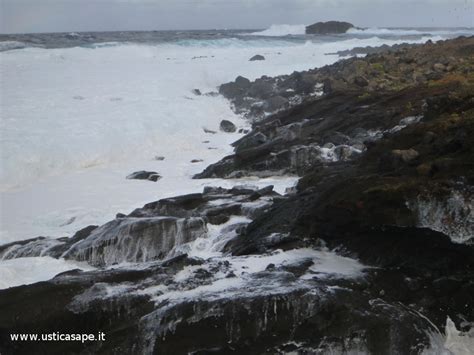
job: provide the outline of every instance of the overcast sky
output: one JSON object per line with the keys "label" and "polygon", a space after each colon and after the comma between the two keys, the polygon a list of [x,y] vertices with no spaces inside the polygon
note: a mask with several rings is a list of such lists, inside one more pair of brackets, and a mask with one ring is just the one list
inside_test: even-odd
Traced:
{"label": "overcast sky", "polygon": [[265,28],[272,24],[307,24],[328,20],[342,20],[351,22],[358,26],[369,27],[425,26],[454,27],[474,27],[474,0],[0,0],[0,33],[9,33],[81,31],[132,30],[154,30],[248,28]]}

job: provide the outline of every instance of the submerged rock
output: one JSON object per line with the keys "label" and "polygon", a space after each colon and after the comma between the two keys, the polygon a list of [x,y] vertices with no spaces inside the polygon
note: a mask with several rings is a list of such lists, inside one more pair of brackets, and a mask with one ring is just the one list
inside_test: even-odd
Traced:
{"label": "submerged rock", "polygon": [[230,121],[226,120],[222,120],[220,123],[220,130],[224,132],[231,133],[235,132],[237,129],[235,125],[235,124]]}
{"label": "submerged rock", "polygon": [[252,57],[248,60],[251,61],[261,61],[265,60],[265,57],[261,55],[256,55]]}
{"label": "submerged rock", "polygon": [[147,180],[155,182],[159,180],[161,177],[157,172],[151,171],[138,171],[126,176],[128,177],[125,178],[130,179]]}

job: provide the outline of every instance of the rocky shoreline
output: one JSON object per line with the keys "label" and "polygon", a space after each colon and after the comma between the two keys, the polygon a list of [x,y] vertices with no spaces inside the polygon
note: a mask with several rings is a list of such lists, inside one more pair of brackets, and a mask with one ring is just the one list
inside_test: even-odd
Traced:
{"label": "rocky shoreline", "polygon": [[[446,323],[467,334],[474,330],[474,37],[375,51],[363,58],[350,58],[322,68],[273,78],[265,77],[252,81],[242,77],[221,86],[218,91],[230,101],[234,110],[253,122],[252,131],[233,144],[235,153],[210,166],[194,178],[232,178],[294,174],[301,177],[296,187],[283,196],[274,191],[272,185],[262,189],[246,186],[205,188],[203,192],[153,202],[101,226],[89,226],[70,238],[55,239],[42,237],[0,246],[0,259],[43,256],[86,262],[97,270],[65,272],[46,282],[0,290],[0,353],[5,354],[79,353],[194,354],[225,353],[248,354],[358,352],[374,354],[441,354]],[[50,333],[60,331],[71,333],[107,333],[106,342],[10,342],[9,333]],[[459,355],[473,340],[456,332],[460,342]]]}

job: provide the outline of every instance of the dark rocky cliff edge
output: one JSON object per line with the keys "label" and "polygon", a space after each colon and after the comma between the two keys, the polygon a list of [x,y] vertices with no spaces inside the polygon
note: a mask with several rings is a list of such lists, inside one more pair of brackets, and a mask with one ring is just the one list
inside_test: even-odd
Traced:
{"label": "dark rocky cliff edge", "polygon": [[[282,353],[314,354],[358,352],[373,354],[418,354],[431,345],[433,337],[442,337],[448,316],[460,331],[470,331],[474,315],[474,37],[400,48],[341,61],[331,66],[274,78],[263,77],[253,82],[241,77],[220,87],[220,93],[229,99],[234,109],[253,120],[253,130],[234,144],[235,153],[210,166],[195,178],[258,176],[295,174],[301,177],[296,188],[284,197],[269,188],[236,187],[232,189],[207,188],[201,193],[157,201],[97,228],[92,226],[79,232],[71,239],[39,238],[0,247],[0,259],[44,255],[88,262],[98,270],[66,272],[49,281],[0,291],[0,354],[100,353],[105,354],[273,354]],[[71,333],[106,333],[106,342],[10,342],[9,333],[45,333],[57,331]],[[189,257],[184,246],[217,230],[216,244],[225,256],[212,258]],[[355,258],[364,266],[354,276],[337,269],[348,264],[357,269]],[[141,267],[106,268],[121,262],[138,263]],[[323,271],[328,258],[335,258],[334,272]],[[257,260],[265,264],[261,270],[252,264]],[[279,264],[278,255],[292,256]]]}

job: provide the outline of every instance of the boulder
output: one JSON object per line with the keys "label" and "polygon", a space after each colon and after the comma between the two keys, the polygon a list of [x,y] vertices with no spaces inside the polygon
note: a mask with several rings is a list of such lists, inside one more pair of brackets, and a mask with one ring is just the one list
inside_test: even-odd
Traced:
{"label": "boulder", "polygon": [[230,121],[226,120],[222,120],[220,123],[220,130],[224,132],[231,133],[235,132],[236,130],[236,126]]}
{"label": "boulder", "polygon": [[253,56],[253,57],[248,60],[250,61],[261,61],[265,60],[265,57],[261,55],[257,55]]}
{"label": "boulder", "polygon": [[251,86],[251,84],[250,80],[244,77],[240,76],[238,76],[234,82],[226,83],[220,86],[219,89],[219,93],[225,97],[230,99],[231,98],[235,98],[244,94],[247,89]]}
{"label": "boulder", "polygon": [[317,34],[321,35],[330,34],[337,34],[346,33],[349,29],[354,27],[354,25],[350,23],[346,22],[332,21],[326,22],[318,22],[306,27],[306,34]]}

